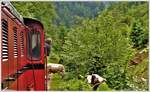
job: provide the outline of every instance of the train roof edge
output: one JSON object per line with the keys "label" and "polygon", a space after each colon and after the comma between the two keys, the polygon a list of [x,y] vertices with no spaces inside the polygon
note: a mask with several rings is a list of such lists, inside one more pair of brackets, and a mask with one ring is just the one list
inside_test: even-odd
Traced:
{"label": "train roof edge", "polygon": [[1,2],[2,6],[6,6],[9,10],[10,8],[10,10],[14,16],[16,16],[23,24],[24,22],[22,15],[18,12],[17,11],[13,5],[8,1],[3,1]]}
{"label": "train roof edge", "polygon": [[34,18],[30,18],[24,17],[18,12],[17,11],[14,6],[9,2],[11,1],[3,1],[1,2],[2,6],[6,6],[9,10],[10,8],[10,11],[13,15],[17,17],[17,19],[21,21],[22,23],[26,25],[26,22],[29,21],[33,21],[39,23],[42,27],[43,30],[44,28],[44,27],[42,23],[38,20]]}
{"label": "train roof edge", "polygon": [[44,30],[44,27],[42,23],[38,20],[34,18],[28,18],[25,17],[23,18],[25,26],[27,23],[28,22],[30,21],[35,22],[41,25],[43,30]]}

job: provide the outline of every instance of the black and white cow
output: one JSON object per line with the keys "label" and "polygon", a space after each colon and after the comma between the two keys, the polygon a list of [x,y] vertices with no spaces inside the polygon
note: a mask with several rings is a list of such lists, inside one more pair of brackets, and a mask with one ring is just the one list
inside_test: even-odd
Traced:
{"label": "black and white cow", "polygon": [[97,74],[93,74],[91,75],[87,75],[87,77],[88,83],[92,84],[93,88],[93,90],[97,90],[98,86],[103,83],[106,82],[106,79],[105,79]]}

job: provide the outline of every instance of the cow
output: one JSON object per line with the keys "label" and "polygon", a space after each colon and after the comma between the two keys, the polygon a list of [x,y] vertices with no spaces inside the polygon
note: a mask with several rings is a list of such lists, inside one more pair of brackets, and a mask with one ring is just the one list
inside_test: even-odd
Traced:
{"label": "cow", "polygon": [[55,73],[59,73],[62,77],[63,78],[64,77],[65,69],[63,65],[62,64],[58,64],[50,63],[47,65],[48,74]]}
{"label": "cow", "polygon": [[88,75],[86,76],[88,83],[90,83],[93,87],[94,92],[96,89],[97,91],[98,86],[107,81],[106,80],[106,79],[103,78],[97,74],[91,74],[93,75]]}

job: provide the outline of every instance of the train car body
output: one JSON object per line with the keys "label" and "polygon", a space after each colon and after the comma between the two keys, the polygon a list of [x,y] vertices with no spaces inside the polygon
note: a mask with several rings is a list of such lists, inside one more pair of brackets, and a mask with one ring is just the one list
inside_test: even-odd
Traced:
{"label": "train car body", "polygon": [[2,54],[1,63],[2,67],[1,68],[1,77],[2,89],[11,90],[46,90],[47,88],[45,81],[45,70],[44,51],[44,30],[43,26],[41,22],[37,20],[28,18],[24,18],[20,16],[15,9],[10,3],[6,2],[2,2],[1,11],[1,17],[2,15],[1,22],[1,42],[2,40],[1,47],[1,56]]}

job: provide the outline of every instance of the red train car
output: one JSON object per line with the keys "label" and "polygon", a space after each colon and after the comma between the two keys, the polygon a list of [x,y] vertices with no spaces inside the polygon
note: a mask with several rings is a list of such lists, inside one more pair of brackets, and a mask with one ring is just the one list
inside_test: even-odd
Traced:
{"label": "red train car", "polygon": [[2,64],[1,70],[2,74],[1,79],[2,89],[11,90],[46,90],[47,88],[45,77],[46,73],[45,72],[46,66],[45,68],[45,64],[44,45],[44,28],[41,22],[37,20],[29,18],[25,18],[21,17],[21,16],[9,2],[2,2],[1,7],[1,14],[2,18],[1,19],[1,41],[2,41],[1,45],[2,49],[1,52],[2,56],[1,61],[1,66]]}

